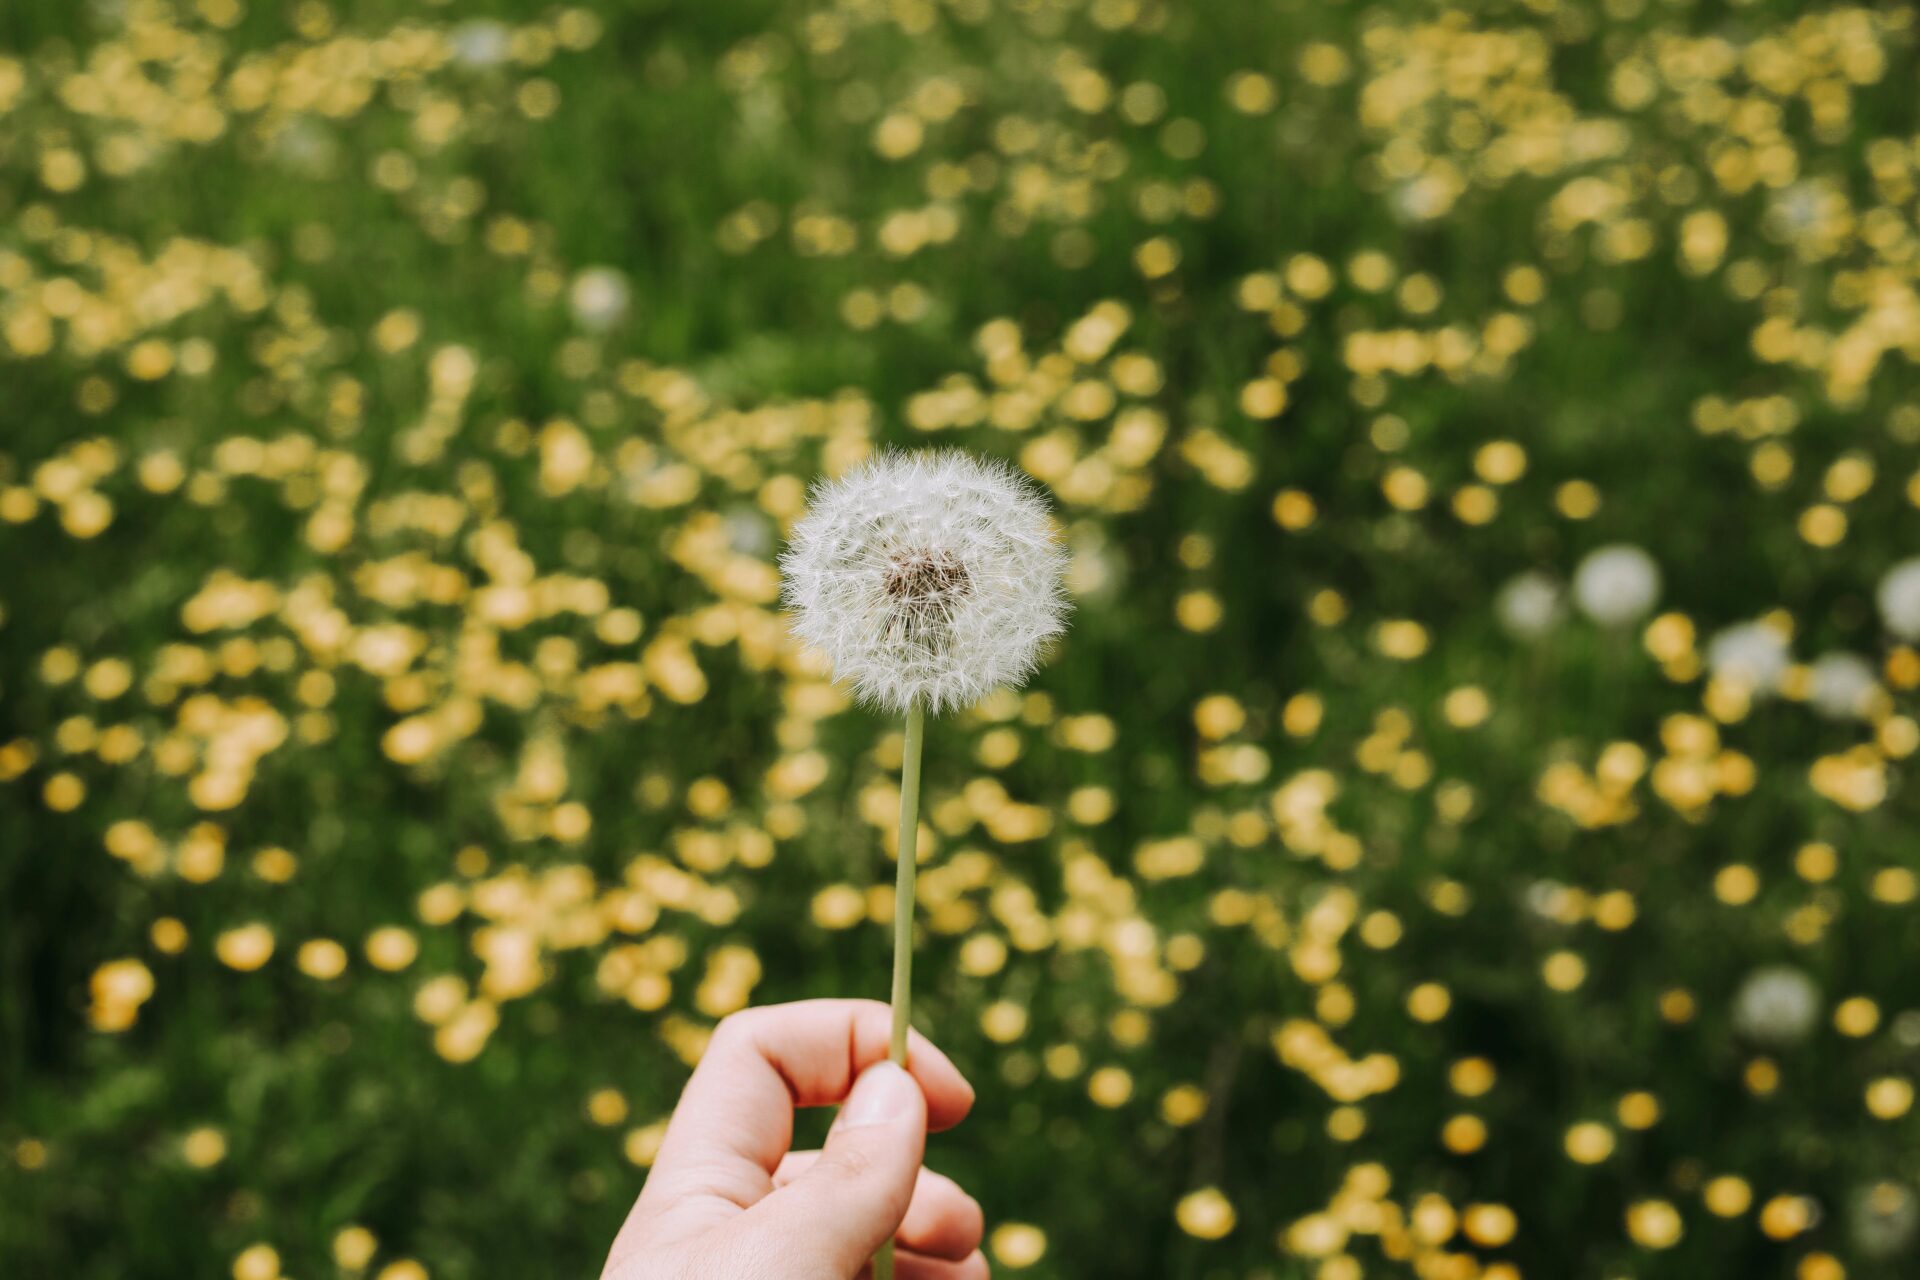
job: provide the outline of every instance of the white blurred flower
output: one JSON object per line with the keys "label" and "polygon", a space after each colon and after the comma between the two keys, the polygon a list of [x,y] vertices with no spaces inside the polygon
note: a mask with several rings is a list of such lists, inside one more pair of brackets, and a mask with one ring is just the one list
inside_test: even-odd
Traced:
{"label": "white blurred flower", "polygon": [[454,60],[473,69],[496,67],[508,60],[511,47],[511,31],[504,23],[489,19],[474,19],[460,24],[451,31],[450,36]]}
{"label": "white blurred flower", "polygon": [[738,554],[762,559],[771,551],[773,544],[773,529],[767,517],[756,508],[744,504],[730,508],[722,518],[729,549]]}
{"label": "white blurred flower", "polygon": [[627,314],[631,300],[631,290],[624,275],[609,267],[594,267],[583,271],[575,278],[570,293],[570,304],[576,321],[582,328],[596,332],[605,331],[620,322]]}
{"label": "white blurred flower", "polygon": [[1757,970],[1748,977],[1734,997],[1733,1015],[1736,1029],[1754,1040],[1774,1044],[1789,1044],[1804,1038],[1819,1018],[1821,998],[1817,987],[1803,971],[1787,966],[1772,966]]}
{"label": "white blurred flower", "polygon": [[1525,571],[1509,580],[1497,594],[1494,606],[1497,619],[1504,630],[1517,639],[1526,640],[1538,639],[1557,627],[1564,617],[1565,608],[1561,588],[1554,579],[1539,571]]}
{"label": "white blurred flower", "polygon": [[1897,1182],[1881,1181],[1859,1189],[1852,1198],[1849,1215],[1855,1241],[1862,1253],[1875,1257],[1886,1257],[1903,1251],[1911,1244],[1920,1225],[1920,1205],[1912,1189]]}
{"label": "white blurred flower", "polygon": [[1426,222],[1440,218],[1452,209],[1459,195],[1459,184],[1435,173],[1430,173],[1399,183],[1391,193],[1391,207],[1398,216],[1409,222]]}
{"label": "white blurred flower", "polygon": [[1086,523],[1072,531],[1069,540],[1070,561],[1065,576],[1065,587],[1074,598],[1102,602],[1110,600],[1120,593],[1127,571],[1125,559],[1108,541],[1097,525]]}
{"label": "white blurred flower", "polygon": [[1572,891],[1564,884],[1549,880],[1539,880],[1527,885],[1523,895],[1523,900],[1528,910],[1545,920],[1558,924],[1566,923],[1568,909],[1572,902]]}
{"label": "white blurred flower", "polygon": [[1645,551],[1635,546],[1616,544],[1596,549],[1580,563],[1573,579],[1573,595],[1580,609],[1603,626],[1625,626],[1646,615],[1657,601],[1662,586],[1659,567]]}
{"label": "white blurred flower", "polygon": [[1855,654],[1836,652],[1824,655],[1812,664],[1809,701],[1820,714],[1837,720],[1866,716],[1879,689],[1878,676],[1872,664]]}
{"label": "white blurred flower", "polygon": [[1707,649],[1707,665],[1715,677],[1739,686],[1753,695],[1772,692],[1790,663],[1790,654],[1786,643],[1775,629],[1763,622],[1754,621],[1736,625],[1717,632],[1710,640]]}
{"label": "white blurred flower", "polygon": [[836,676],[867,702],[901,713],[916,703],[933,712],[968,706],[998,686],[1021,683],[1038,663],[1043,645],[1065,631],[1066,601],[1062,580],[1068,559],[1046,505],[1034,488],[1005,464],[982,461],[959,451],[881,454],[811,493],[809,513],[795,525],[781,561],[784,597],[797,638],[828,656]]}
{"label": "white blurred flower", "polygon": [[1826,188],[1812,181],[1801,181],[1773,195],[1763,216],[1772,228],[1788,239],[1795,239],[1817,228],[1833,197]]}
{"label": "white blurred flower", "polygon": [[1893,566],[1881,580],[1877,593],[1877,603],[1886,627],[1896,635],[1907,640],[1920,639],[1920,557],[1914,557]]}
{"label": "white blurred flower", "polygon": [[331,131],[312,117],[300,116],[292,119],[273,136],[272,153],[275,159],[289,169],[308,177],[325,178],[337,169],[341,151],[340,143]]}

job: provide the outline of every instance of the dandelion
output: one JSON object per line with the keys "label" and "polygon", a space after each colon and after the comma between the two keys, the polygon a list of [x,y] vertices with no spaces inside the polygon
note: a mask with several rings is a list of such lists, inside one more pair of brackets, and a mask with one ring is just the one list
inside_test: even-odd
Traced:
{"label": "dandelion", "polygon": [[450,42],[455,60],[465,66],[475,68],[492,68],[505,63],[511,55],[512,32],[504,23],[489,19],[477,19],[460,23],[450,34]]}
{"label": "dandelion", "polygon": [[767,518],[753,507],[743,504],[726,511],[723,517],[723,527],[729,549],[738,554],[758,558],[764,558],[773,546],[773,530]]}
{"label": "dandelion", "polygon": [[1920,1203],[1911,1189],[1897,1182],[1881,1181],[1859,1189],[1852,1198],[1850,1217],[1854,1239],[1861,1252],[1872,1257],[1885,1257],[1902,1252],[1911,1244],[1920,1225]]}
{"label": "dandelion", "polygon": [[1772,966],[1757,970],[1747,978],[1735,996],[1733,1011],[1735,1025],[1740,1032],[1757,1041],[1780,1045],[1791,1044],[1804,1038],[1820,1015],[1820,994],[1812,979],[1798,969],[1786,966]]}
{"label": "dandelion", "polygon": [[[890,1057],[905,1062],[911,982],[911,946],[921,753],[925,713],[966,707],[1000,686],[1020,684],[1035,669],[1047,644],[1064,631],[1067,607],[1063,583],[1068,558],[1042,498],[1008,468],[955,451],[882,454],[812,493],[810,513],[796,525],[782,558],[783,592],[796,638],[826,654],[836,675],[864,702],[905,716],[899,820]],[[893,1268],[889,1245],[875,1260],[876,1280],[890,1280]]]}
{"label": "dandelion", "polygon": [[970,705],[1000,686],[1021,684],[1037,665],[1045,644],[1063,632],[1067,605],[1062,585],[1067,559],[1043,501],[1007,468],[950,452],[884,455],[812,494],[810,514],[797,525],[781,561],[795,636],[828,656],[836,676],[870,705],[905,715],[917,707],[937,713]]}
{"label": "dandelion", "polygon": [[1644,550],[1631,545],[1617,544],[1596,549],[1580,563],[1573,579],[1573,594],[1580,609],[1596,622],[1609,627],[1625,626],[1641,618],[1652,609],[1660,594],[1661,578],[1658,566]]}
{"label": "dandelion", "polygon": [[1877,603],[1886,628],[1904,640],[1920,640],[1920,556],[1897,563],[1882,579],[1877,590]]}
{"label": "dandelion", "polygon": [[1863,717],[1869,714],[1879,689],[1878,677],[1872,664],[1856,654],[1835,652],[1821,656],[1811,666],[1809,702],[1823,716],[1835,719]]}
{"label": "dandelion", "polygon": [[1514,638],[1525,641],[1537,640],[1556,628],[1564,615],[1564,603],[1560,586],[1549,575],[1536,571],[1526,571],[1509,580],[1495,597],[1495,614],[1502,628]]}
{"label": "dandelion", "polygon": [[1708,643],[1707,663],[1714,675],[1754,694],[1772,692],[1789,665],[1790,655],[1786,643],[1776,629],[1763,622],[1754,621],[1727,628],[1715,634]]}
{"label": "dandelion", "polygon": [[631,301],[631,289],[624,275],[609,267],[594,267],[583,271],[575,278],[570,291],[569,300],[576,322],[589,332],[604,332],[619,323],[627,314]]}

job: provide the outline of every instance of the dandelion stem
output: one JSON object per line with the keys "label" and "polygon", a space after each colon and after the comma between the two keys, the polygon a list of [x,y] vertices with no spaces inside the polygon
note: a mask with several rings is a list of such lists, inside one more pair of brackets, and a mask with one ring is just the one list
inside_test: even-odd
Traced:
{"label": "dandelion stem", "polygon": [[907,711],[902,765],[895,910],[890,1059],[901,1066],[906,1062],[911,993],[912,935],[914,921],[918,812],[924,721],[923,706],[916,700]]}
{"label": "dandelion stem", "polygon": [[[889,1058],[896,1064],[906,1064],[910,1009],[919,794],[924,723],[923,705],[915,700],[907,710],[901,774],[900,818],[898,827],[893,967],[891,996],[892,1018]],[[893,1280],[893,1244],[888,1240],[874,1259],[873,1280]]]}

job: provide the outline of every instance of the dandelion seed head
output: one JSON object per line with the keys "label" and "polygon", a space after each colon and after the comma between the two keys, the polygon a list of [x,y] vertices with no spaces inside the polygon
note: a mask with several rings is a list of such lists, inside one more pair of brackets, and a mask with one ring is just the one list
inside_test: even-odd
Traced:
{"label": "dandelion seed head", "polygon": [[1514,577],[1501,589],[1495,601],[1495,611],[1501,627],[1518,640],[1537,640],[1553,630],[1561,621],[1564,611],[1561,589],[1553,579],[1537,571],[1526,571]]}
{"label": "dandelion seed head", "polygon": [[1873,665],[1864,658],[1852,653],[1837,652],[1823,655],[1812,665],[1810,702],[1819,713],[1832,719],[1863,718],[1869,715],[1880,689],[1878,676]]}
{"label": "dandelion seed head", "polygon": [[1708,666],[1717,677],[1733,682],[1752,694],[1765,694],[1774,691],[1790,662],[1788,646],[1777,630],[1763,622],[1754,621],[1736,625],[1716,633],[1709,642],[1707,653]]}
{"label": "dandelion seed head", "polygon": [[827,655],[837,677],[868,703],[901,713],[915,702],[933,713],[968,706],[999,686],[1021,684],[1037,665],[1048,642],[1064,632],[1067,606],[1062,582],[1068,559],[1044,500],[1009,468],[956,451],[880,454],[844,476],[817,487],[781,558],[784,597],[797,639]]}
{"label": "dandelion seed head", "polygon": [[624,275],[611,267],[593,267],[581,272],[572,283],[569,300],[576,322],[589,332],[603,332],[615,326],[626,316],[631,304],[631,289]]}
{"label": "dandelion seed head", "polygon": [[1623,626],[1638,620],[1651,610],[1659,597],[1661,578],[1658,566],[1646,552],[1638,547],[1623,544],[1602,547],[1589,554],[1579,565],[1573,580],[1573,593],[1580,609],[1603,626]]}
{"label": "dandelion seed head", "polygon": [[1904,640],[1920,640],[1920,556],[1897,564],[1882,578],[1877,591],[1877,604],[1888,630]]}
{"label": "dandelion seed head", "polygon": [[1803,971],[1787,966],[1769,966],[1754,971],[1742,985],[1735,997],[1733,1011],[1735,1026],[1751,1039],[1765,1043],[1783,1045],[1800,1041],[1810,1032],[1819,1016],[1821,1001],[1819,990]]}
{"label": "dandelion seed head", "polygon": [[1920,1202],[1909,1187],[1895,1181],[1881,1181],[1857,1189],[1851,1201],[1850,1214],[1854,1240],[1863,1253],[1876,1258],[1887,1257],[1904,1251],[1911,1245],[1920,1226]]}
{"label": "dandelion seed head", "polygon": [[455,60],[466,66],[476,68],[491,68],[505,63],[511,55],[512,31],[504,23],[489,19],[474,19],[462,23],[451,32],[450,38]]}

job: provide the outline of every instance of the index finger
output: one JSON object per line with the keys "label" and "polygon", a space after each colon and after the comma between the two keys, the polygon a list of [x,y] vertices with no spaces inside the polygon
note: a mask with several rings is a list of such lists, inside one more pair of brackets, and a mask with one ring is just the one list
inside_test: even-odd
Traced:
{"label": "index finger", "polygon": [[[887,1057],[891,1013],[885,1004],[871,1000],[820,999],[754,1009],[731,1015],[719,1025],[681,1097],[625,1234],[672,1205],[677,1235],[684,1223],[702,1230],[751,1206],[773,1190],[773,1174],[791,1146],[794,1107],[832,1105],[844,1099],[861,1070]],[[911,1033],[906,1067],[926,1097],[930,1130],[939,1131],[960,1123],[973,1103],[974,1091],[945,1054],[917,1032]]]}

